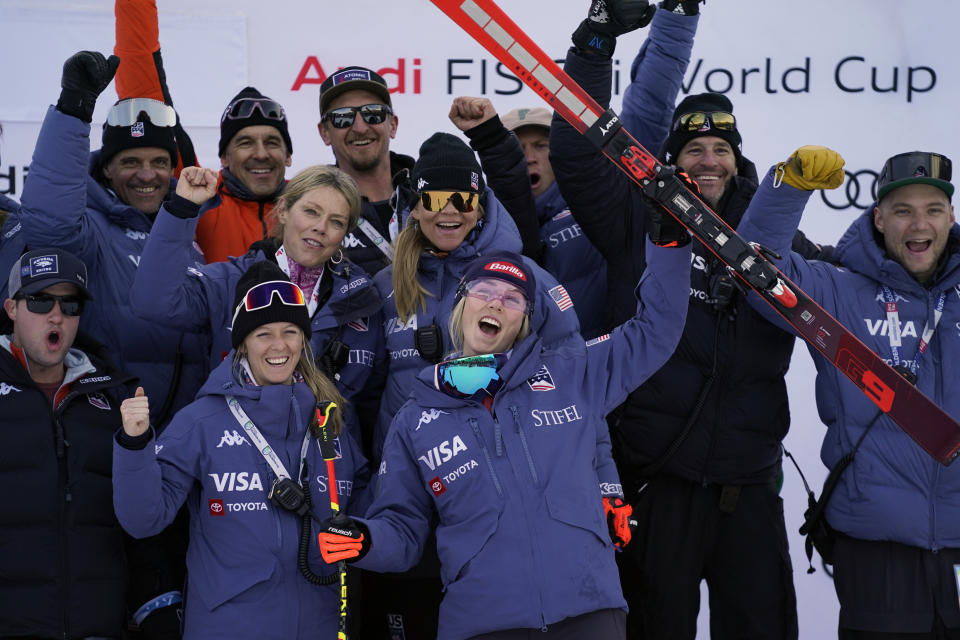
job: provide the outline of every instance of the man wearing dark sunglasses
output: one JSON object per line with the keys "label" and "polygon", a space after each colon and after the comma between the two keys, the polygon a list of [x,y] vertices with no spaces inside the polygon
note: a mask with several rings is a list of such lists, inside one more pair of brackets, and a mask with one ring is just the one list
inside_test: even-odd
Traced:
{"label": "man wearing dark sunglasses", "polygon": [[[689,640],[696,636],[703,580],[709,589],[711,636],[716,640],[738,637],[760,637],[795,640],[798,635],[795,591],[778,484],[782,476],[780,444],[791,424],[785,380],[795,339],[752,309],[722,263],[696,241],[691,267],[690,307],[680,345],[669,361],[609,416],[613,450],[626,496],[641,524],[631,543],[618,556],[624,593],[630,606],[626,627],[630,639]],[[645,0],[593,0],[588,16],[574,32],[564,68],[600,105],[610,105],[614,48],[617,37],[650,23],[650,30],[632,65],[620,115],[625,128],[649,151],[660,150],[659,160],[682,167],[698,185],[704,201],[735,227],[757,187],[756,168],[741,152],[741,137],[729,98],[716,92],[688,96],[672,109],[681,90],[699,19],[698,1],[664,0],[656,10]],[[671,234],[670,216],[645,199],[639,189],[568,123],[555,115],[551,128],[550,158],[559,189],[584,233],[607,261],[609,326],[614,326],[632,314],[636,301],[630,284],[645,270],[644,233],[653,228]],[[806,256],[819,255],[820,248],[807,240],[801,247]]]}
{"label": "man wearing dark sunglasses", "polygon": [[292,146],[286,113],[282,106],[253,87],[246,87],[229,102],[221,116],[219,150],[221,165],[216,196],[202,207],[195,236],[207,263],[226,261],[231,256],[243,256],[251,245],[268,237],[271,230],[268,217],[286,184],[285,172],[292,162]]}
{"label": "man wearing dark sunglasses", "polygon": [[337,166],[355,180],[363,197],[363,208],[359,225],[344,238],[343,247],[347,257],[372,276],[393,261],[392,241],[400,231],[391,200],[394,190],[393,177],[402,170],[413,168],[414,158],[390,151],[390,142],[396,135],[399,119],[394,113],[390,93],[385,80],[376,72],[363,67],[352,66],[339,70],[325,79],[320,88],[320,119],[318,131],[325,144],[331,147]]}
{"label": "man wearing dark sunglasses", "polygon": [[79,316],[90,296],[85,264],[64,250],[51,248],[28,251],[15,262],[8,277],[10,297],[4,300],[4,314],[13,322],[11,331],[0,336],[0,430],[3,434],[3,450],[0,454],[0,477],[6,487],[0,536],[5,551],[0,555],[0,627],[4,635],[35,638],[120,638],[126,631],[127,598],[144,589],[154,588],[151,570],[160,548],[141,543],[134,548],[114,517],[111,480],[112,437],[121,424],[119,403],[132,392],[130,378],[113,367],[106,348],[78,332]]}

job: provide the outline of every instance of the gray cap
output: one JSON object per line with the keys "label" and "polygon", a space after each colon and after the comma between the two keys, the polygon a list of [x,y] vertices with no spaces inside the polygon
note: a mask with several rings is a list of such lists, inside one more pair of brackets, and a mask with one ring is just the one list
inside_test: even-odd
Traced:
{"label": "gray cap", "polygon": [[11,299],[18,294],[28,295],[36,293],[50,286],[60,283],[75,284],[86,299],[92,298],[87,286],[88,280],[86,266],[82,261],[67,251],[56,248],[43,248],[30,251],[22,255],[12,268],[8,279],[8,294]]}

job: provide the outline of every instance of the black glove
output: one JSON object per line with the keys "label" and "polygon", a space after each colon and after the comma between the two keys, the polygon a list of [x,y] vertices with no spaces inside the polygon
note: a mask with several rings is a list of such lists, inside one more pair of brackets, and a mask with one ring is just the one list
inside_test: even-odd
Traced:
{"label": "black glove", "polygon": [[616,43],[616,37],[646,26],[652,19],[657,8],[646,0],[593,0],[587,17],[578,27],[572,36],[573,42],[579,52],[597,54],[608,58],[612,57]]}
{"label": "black glove", "polygon": [[63,66],[61,85],[62,89],[57,107],[61,112],[78,118],[86,122],[91,122],[97,98],[109,84],[113,78],[120,63],[120,59],[115,54],[106,59],[101,53],[93,51],[81,51],[68,58]]}
{"label": "black glove", "polygon": [[699,4],[706,0],[663,0],[660,5],[663,10],[672,12],[681,15],[691,16],[699,14]]}

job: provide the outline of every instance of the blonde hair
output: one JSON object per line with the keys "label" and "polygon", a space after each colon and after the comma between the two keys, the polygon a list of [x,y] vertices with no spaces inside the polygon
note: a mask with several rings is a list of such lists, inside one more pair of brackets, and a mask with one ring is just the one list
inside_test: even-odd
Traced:
{"label": "blonde hair", "polygon": [[[464,344],[463,321],[463,316],[466,299],[464,295],[455,305],[449,319],[448,328],[449,332],[454,348],[454,352],[462,353]],[[530,316],[525,312],[522,321],[516,337],[514,339],[514,344],[522,340],[528,336],[530,332]]]}
{"label": "blonde hair", "polygon": [[[340,393],[333,382],[316,367],[312,346],[302,330],[298,327],[302,342],[302,347],[299,360],[294,370],[300,373],[317,402],[332,402],[336,403],[338,410],[330,414],[331,428],[332,433],[336,436],[341,434],[343,430],[343,414],[346,409],[347,401]],[[235,352],[233,364],[235,375],[240,358],[248,356],[245,343],[241,343]],[[309,428],[314,437],[320,436],[316,413],[310,415]]]}
{"label": "blonde hair", "polygon": [[[394,292],[394,301],[400,321],[406,322],[420,310],[426,312],[426,295],[435,296],[421,284],[418,277],[419,264],[422,253],[431,245],[411,214],[405,227],[398,235],[395,241],[392,281]],[[485,211],[482,205],[478,205],[478,222],[484,217]],[[418,200],[414,209],[421,208]]]}
{"label": "blonde hair", "polygon": [[271,213],[273,228],[271,236],[282,242],[283,238],[284,226],[279,220],[278,216],[281,211],[290,209],[308,192],[316,188],[325,187],[333,188],[343,196],[348,206],[348,232],[356,228],[360,218],[362,203],[360,192],[356,182],[347,174],[338,168],[330,165],[314,165],[299,172],[286,184],[281,195]]}

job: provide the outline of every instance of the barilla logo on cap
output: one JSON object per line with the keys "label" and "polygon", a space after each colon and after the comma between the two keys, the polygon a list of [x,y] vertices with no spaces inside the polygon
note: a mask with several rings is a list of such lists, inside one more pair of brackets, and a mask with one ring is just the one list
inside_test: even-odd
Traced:
{"label": "barilla logo on cap", "polygon": [[135,122],[130,128],[130,133],[131,137],[137,138],[145,136],[144,122]]}
{"label": "barilla logo on cap", "polygon": [[478,184],[479,178],[478,174],[475,172],[471,172],[470,185],[471,183],[471,189],[478,190],[479,188]]}
{"label": "barilla logo on cap", "polygon": [[40,256],[32,257],[29,262],[29,266],[21,268],[21,275],[28,275],[34,277],[46,274],[55,274],[59,272],[58,265],[58,257],[55,255]]}
{"label": "barilla logo on cap", "polygon": [[353,69],[337,72],[332,77],[332,82],[334,86],[344,82],[355,80],[371,80],[370,72],[366,70]]}
{"label": "barilla logo on cap", "polygon": [[523,271],[514,265],[509,263],[497,261],[497,262],[488,263],[483,270],[507,273],[524,282],[528,281]]}

